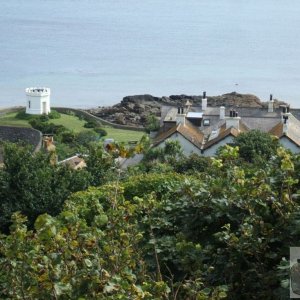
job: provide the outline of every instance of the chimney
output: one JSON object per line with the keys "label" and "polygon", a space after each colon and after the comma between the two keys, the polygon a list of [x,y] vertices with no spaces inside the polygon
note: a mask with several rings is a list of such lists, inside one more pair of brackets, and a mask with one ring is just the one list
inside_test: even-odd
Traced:
{"label": "chimney", "polygon": [[283,134],[287,134],[288,132],[289,121],[289,117],[288,115],[284,115],[282,119],[283,125]]}
{"label": "chimney", "polygon": [[288,133],[289,123],[289,118],[291,115],[290,111],[290,107],[289,105],[287,106],[283,106],[282,109],[282,118],[283,130],[283,134],[287,134]]}
{"label": "chimney", "polygon": [[274,112],[274,103],[273,96],[274,95],[270,94],[270,99],[268,103],[268,112],[270,113]]}
{"label": "chimney", "polygon": [[220,120],[224,120],[225,118],[225,107],[224,106],[220,106]]}
{"label": "chimney", "polygon": [[202,100],[202,111],[205,111],[207,108],[207,102],[206,93],[204,90]]}
{"label": "chimney", "polygon": [[184,113],[184,111],[183,107],[178,107],[178,112],[176,118],[176,122],[177,126],[179,124],[183,124],[183,125],[185,124],[185,120],[186,116]]}
{"label": "chimney", "polygon": [[239,129],[239,123],[241,118],[238,116],[238,112],[234,111],[236,110],[231,110],[230,112],[230,116],[224,119],[226,119],[226,129],[233,127],[237,129],[238,131]]}

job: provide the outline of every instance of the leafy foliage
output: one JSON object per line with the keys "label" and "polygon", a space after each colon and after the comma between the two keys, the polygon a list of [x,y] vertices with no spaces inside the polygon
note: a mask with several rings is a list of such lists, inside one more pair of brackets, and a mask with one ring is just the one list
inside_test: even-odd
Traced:
{"label": "leafy foliage", "polygon": [[85,129],[86,128],[96,128],[98,126],[98,122],[97,122],[93,120],[90,120],[88,121],[84,124]]}
{"label": "leafy foliage", "polygon": [[[124,176],[117,169],[111,156],[96,146],[90,149],[87,171],[92,177],[92,184],[98,186],[71,195],[65,203],[63,209],[56,217],[43,214],[36,219],[34,231],[28,230],[25,225],[26,219],[20,214],[14,214],[10,234],[0,238],[0,294],[1,298],[46,299],[184,299],[284,299],[288,298],[288,259],[290,246],[297,246],[300,237],[299,182],[300,158],[279,147],[263,164],[251,163],[240,156],[240,148],[225,146],[216,158],[182,157],[176,144],[172,144],[167,148],[158,150],[164,155],[148,156],[136,174]],[[5,173],[1,173],[1,187],[6,188]]]}
{"label": "leafy foliage", "polygon": [[159,119],[155,116],[155,115],[151,114],[147,117],[146,121],[146,125],[145,127],[147,132],[149,133],[151,131],[157,131],[160,127]]}
{"label": "leafy foliage", "polygon": [[102,137],[107,135],[107,132],[104,128],[100,127],[96,127],[95,126],[94,131],[100,135]]}
{"label": "leafy foliage", "polygon": [[49,119],[57,119],[61,118],[61,115],[58,111],[51,109],[51,112],[49,113],[48,114]]}
{"label": "leafy foliage", "polygon": [[31,149],[17,144],[4,144],[4,167],[0,169],[0,200],[0,228],[6,230],[12,213],[16,211],[20,211],[28,216],[31,224],[38,215],[45,212],[55,215],[61,210],[64,200],[73,192],[86,189],[89,183],[90,175],[84,170],[77,172],[61,165],[54,165],[50,163],[52,159],[51,154],[45,154],[40,152],[33,155]]}
{"label": "leafy foliage", "polygon": [[234,146],[240,147],[239,148],[240,157],[244,159],[249,162],[257,162],[261,163],[269,159],[271,156],[276,154],[276,150],[279,146],[278,139],[274,137],[267,133],[257,130],[252,130],[241,134],[234,140]]}

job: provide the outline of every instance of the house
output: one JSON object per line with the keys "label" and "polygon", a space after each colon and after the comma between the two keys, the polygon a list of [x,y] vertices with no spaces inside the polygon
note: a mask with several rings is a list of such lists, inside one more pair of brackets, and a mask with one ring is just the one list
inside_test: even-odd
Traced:
{"label": "house", "polygon": [[[204,134],[187,118],[188,112],[184,110],[189,108],[187,108],[179,107],[176,116],[172,117],[170,116],[174,114],[174,109],[171,110],[167,118],[167,122],[158,133],[154,141],[153,146],[156,147],[164,147],[167,140],[178,141],[182,146],[183,152],[185,155],[189,155],[193,153],[201,154],[202,144],[203,144]],[[174,117],[175,123],[170,122]],[[174,126],[170,126],[171,123]]]}
{"label": "house", "polygon": [[267,107],[262,108],[240,107],[208,107],[205,91],[203,94],[201,107],[193,107],[189,101],[180,107],[163,107],[162,111],[161,128],[153,142],[153,147],[159,147],[164,146],[166,140],[177,140],[181,145],[186,156],[194,153],[206,156],[211,156],[215,155],[218,148],[226,144],[230,144],[240,133],[255,129],[266,132],[278,137],[281,144],[295,153],[300,153],[300,109],[292,109],[288,106],[276,107],[271,94]]}
{"label": "house", "polygon": [[83,158],[77,155],[70,157],[62,161],[58,162],[58,164],[61,164],[70,167],[72,169],[76,170],[81,169],[86,167],[86,164]]}

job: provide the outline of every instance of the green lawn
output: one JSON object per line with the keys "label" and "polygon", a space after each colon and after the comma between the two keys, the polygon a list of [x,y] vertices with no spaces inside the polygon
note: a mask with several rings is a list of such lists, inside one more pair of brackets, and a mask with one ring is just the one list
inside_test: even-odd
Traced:
{"label": "green lawn", "polygon": [[107,138],[112,138],[116,141],[121,142],[135,141],[139,141],[145,133],[146,132],[141,132],[129,130],[123,130],[109,127],[105,127],[105,129],[107,132],[107,136],[104,137]]}
{"label": "green lawn", "polygon": [[[129,130],[118,129],[110,127],[104,127],[107,132],[107,136],[104,138],[112,138],[116,141],[121,142],[135,141],[139,141],[145,133],[137,131]],[[85,121],[80,119],[76,116],[61,114],[61,118],[49,120],[51,122],[57,125],[62,125],[71,130],[78,132],[85,130],[91,130],[93,129],[88,129],[84,127]],[[0,125],[16,126],[25,127],[31,127],[27,120],[21,120],[16,118],[16,112],[8,113],[0,116]]]}
{"label": "green lawn", "polygon": [[0,125],[14,126],[27,127],[31,127],[27,120],[22,120],[18,119],[15,117],[17,113],[18,112],[11,112],[13,113],[1,114],[0,117]]}
{"label": "green lawn", "polygon": [[57,119],[52,119],[48,121],[57,125],[62,125],[71,130],[78,132],[85,130],[91,130],[84,127],[85,121],[83,120],[81,120],[76,116],[64,114],[61,114],[61,118]]}

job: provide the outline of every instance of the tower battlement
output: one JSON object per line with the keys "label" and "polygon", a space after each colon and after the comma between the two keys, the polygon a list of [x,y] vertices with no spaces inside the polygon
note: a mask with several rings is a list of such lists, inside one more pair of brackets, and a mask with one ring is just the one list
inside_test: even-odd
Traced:
{"label": "tower battlement", "polygon": [[26,95],[31,96],[37,96],[50,95],[50,88],[42,87],[30,87],[25,89]]}

